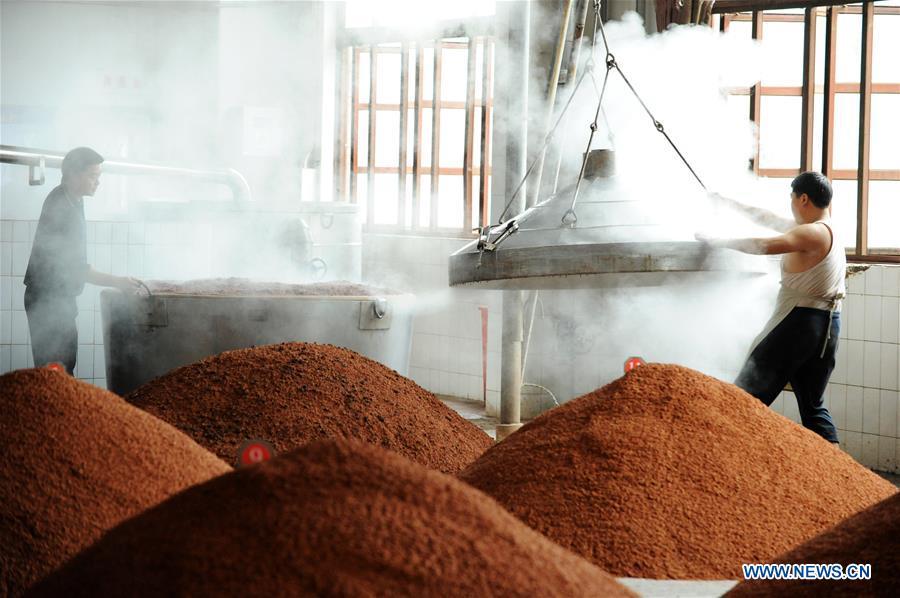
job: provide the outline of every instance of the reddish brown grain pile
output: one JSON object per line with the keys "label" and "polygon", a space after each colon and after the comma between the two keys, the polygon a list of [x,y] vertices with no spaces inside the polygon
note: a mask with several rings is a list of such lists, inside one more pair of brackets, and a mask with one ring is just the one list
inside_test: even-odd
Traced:
{"label": "reddish brown grain pile", "polygon": [[833,528],[817,536],[778,558],[774,562],[804,564],[811,563],[830,564],[837,563],[845,567],[851,564],[871,564],[871,580],[844,580],[756,581],[741,583],[730,592],[728,596],[860,596],[900,596],[900,493],[895,495],[842,522]]}
{"label": "reddish brown grain pile", "polygon": [[33,596],[281,596],[285,595],[354,596],[624,596],[632,594],[599,569],[533,532],[486,496],[449,476],[426,468],[400,456],[360,441],[317,441],[261,465],[242,469],[190,489],[116,528],[40,584]]}
{"label": "reddish brown grain pile", "polygon": [[383,365],[344,348],[310,343],[287,343],[226,352],[173,371],[140,387],[126,399],[177,427],[228,462],[234,462],[240,446],[248,439],[264,439],[280,453],[317,439],[355,438],[399,452],[415,461],[447,473],[457,473],[486,450],[492,441],[486,434],[441,403],[433,394]]}
{"label": "reddish brown grain pile", "polygon": [[189,486],[229,471],[230,467],[167,424],[131,406],[116,395],[49,369],[18,370],[0,377],[0,440],[3,449],[0,458],[0,596],[20,595],[26,587],[99,537],[104,531]]}
{"label": "reddish brown grain pile", "polygon": [[816,435],[786,419],[736,387],[680,366],[654,364],[642,366],[608,385],[541,416],[487,452],[460,475],[463,480],[488,493],[529,525],[617,576],[686,579],[739,578],[741,563],[764,562],[893,493],[895,488]]}

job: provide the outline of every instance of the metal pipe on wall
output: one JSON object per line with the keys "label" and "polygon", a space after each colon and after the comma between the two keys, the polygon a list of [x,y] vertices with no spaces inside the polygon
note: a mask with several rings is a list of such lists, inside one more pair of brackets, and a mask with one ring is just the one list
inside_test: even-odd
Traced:
{"label": "metal pipe on wall", "polygon": [[[186,177],[228,186],[236,203],[251,201],[251,190],[246,180],[238,171],[231,169],[220,171],[209,171],[131,162],[115,161],[103,161],[103,172],[113,174],[131,174]],[[42,168],[60,168],[64,155],[59,152],[13,146],[3,145],[0,148],[0,163],[16,164],[28,166],[30,170],[41,170],[40,179],[34,179],[36,185],[43,184]]]}

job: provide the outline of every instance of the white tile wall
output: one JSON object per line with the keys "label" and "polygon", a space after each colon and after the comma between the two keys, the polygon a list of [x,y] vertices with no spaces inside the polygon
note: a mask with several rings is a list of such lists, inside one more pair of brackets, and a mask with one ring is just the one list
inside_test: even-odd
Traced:
{"label": "white tile wall", "polygon": [[[34,366],[24,305],[24,287],[23,278],[36,228],[36,221],[0,221],[0,313],[0,373],[22,368]],[[88,261],[99,270],[122,275],[143,276],[141,259],[128,259],[144,254],[144,226],[118,222],[87,222]],[[99,308],[99,289],[88,285],[77,301],[79,312],[76,322],[79,338],[76,372],[78,378],[106,388],[106,377],[102,335],[102,325]]]}
{"label": "white tile wall", "polygon": [[843,310],[844,328],[839,346],[836,366],[829,387],[832,414],[835,419],[843,447],[864,465],[876,469],[900,473],[900,368],[900,265],[874,265],[865,272],[851,277],[848,283],[848,297]]}

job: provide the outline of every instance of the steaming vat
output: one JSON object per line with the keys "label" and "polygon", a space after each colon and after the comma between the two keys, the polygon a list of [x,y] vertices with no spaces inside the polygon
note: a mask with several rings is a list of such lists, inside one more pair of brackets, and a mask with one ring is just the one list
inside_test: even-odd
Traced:
{"label": "steaming vat", "polygon": [[259,345],[293,341],[327,343],[348,348],[382,363],[403,375],[408,373],[412,331],[412,295],[362,296],[278,295],[194,295],[177,293],[156,293],[152,297],[127,295],[117,290],[105,290],[100,293],[108,389],[122,396],[152,379],[177,368],[225,351]]}

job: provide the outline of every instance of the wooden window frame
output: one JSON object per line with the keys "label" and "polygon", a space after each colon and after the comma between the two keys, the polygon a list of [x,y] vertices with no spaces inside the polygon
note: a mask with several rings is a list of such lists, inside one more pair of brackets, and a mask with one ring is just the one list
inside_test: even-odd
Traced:
{"label": "wooden window frame", "polygon": [[[871,253],[868,244],[868,214],[869,182],[874,181],[900,181],[900,169],[870,169],[869,148],[871,136],[871,94],[900,94],[900,83],[872,83],[872,44],[875,15],[894,15],[900,19],[900,6],[879,6],[873,2],[866,2],[859,6],[830,5],[826,2],[780,2],[743,2],[740,9],[793,8],[806,4],[803,13],[769,13],[762,10],[738,13],[725,12],[739,3],[719,2],[712,11],[720,15],[719,28],[724,33],[734,21],[751,21],[753,39],[762,39],[765,22],[804,22],[803,61],[803,75],[801,86],[764,86],[760,83],[748,88],[734,88],[727,91],[733,95],[750,95],[750,119],[756,124],[757,136],[762,119],[759,101],[766,96],[799,96],[802,102],[801,119],[800,168],[759,168],[759,143],[751,163],[753,171],[760,176],[786,178],[795,176],[804,170],[813,170],[814,122],[814,94],[823,93],[822,162],[819,169],[832,180],[857,180],[857,224],[855,249],[847,253],[848,260],[855,262],[883,262],[900,263],[900,254]],[[833,163],[834,141],[833,137],[835,97],[838,93],[854,93],[860,95],[858,158],[857,169],[835,169]],[[862,14],[860,83],[843,83],[836,81],[837,23],[839,14]],[[818,17],[825,14],[825,53],[823,85],[815,85],[816,30]]]}
{"label": "wooden window frame", "polygon": [[[442,38],[427,41],[405,40],[398,45],[354,44],[339,51],[341,66],[339,88],[342,98],[335,128],[340,150],[336,155],[337,191],[339,200],[356,203],[364,199],[367,203],[365,228],[367,232],[377,232],[464,237],[476,237],[478,229],[488,223],[490,214],[491,134],[493,115],[493,70],[494,40],[491,35],[473,35],[465,40]],[[464,153],[461,167],[440,166],[440,118],[442,109],[461,109],[465,111]],[[448,101],[441,98],[442,49],[467,49],[467,80],[465,101]],[[375,151],[377,134],[375,114],[386,111],[399,112],[400,130],[398,162],[396,166],[375,166]],[[440,176],[463,176],[462,228],[437,227]],[[400,103],[377,103],[377,55],[401,52]],[[397,174],[398,211],[395,224],[375,224],[374,174]],[[431,165],[422,162],[422,117],[425,109],[432,109]],[[369,112],[367,164],[358,162],[359,116],[361,111]],[[360,102],[360,56],[367,51],[369,55],[369,102]],[[423,202],[420,195],[421,176],[431,175],[428,225],[420,225]],[[425,51],[433,47],[432,100],[424,100]],[[368,181],[366,198],[360,198],[356,176],[366,174]],[[475,80],[478,47],[482,50],[482,75],[480,81]],[[411,174],[410,212],[407,216],[407,178]],[[475,140],[474,129],[480,111],[481,136]],[[475,143],[480,144],[480,161],[474,163]],[[410,127],[414,127],[412,148],[409,143]],[[481,97],[476,99],[476,87],[481,84]],[[407,166],[411,151],[413,164]],[[413,122],[409,122],[410,109],[413,113]]]}

